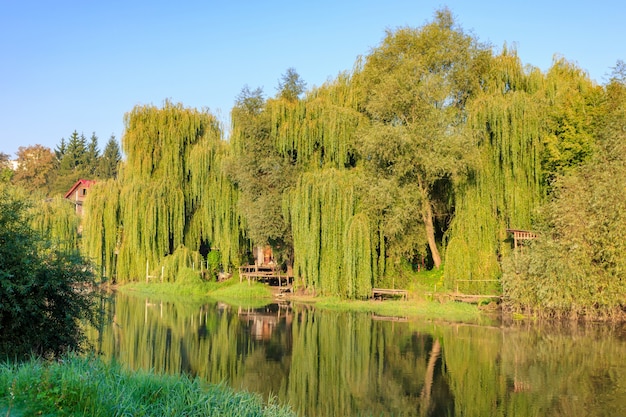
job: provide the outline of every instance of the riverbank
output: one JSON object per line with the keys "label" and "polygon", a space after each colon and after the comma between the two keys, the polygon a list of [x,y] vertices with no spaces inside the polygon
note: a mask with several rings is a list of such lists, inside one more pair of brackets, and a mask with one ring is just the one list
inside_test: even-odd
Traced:
{"label": "riverbank", "polygon": [[281,303],[288,302],[296,304],[314,306],[318,308],[339,311],[352,311],[372,314],[384,319],[416,319],[477,324],[491,324],[498,318],[499,308],[495,304],[483,305],[445,300],[431,297],[421,288],[408,289],[408,296],[406,300],[397,299],[375,300],[348,300],[335,297],[315,296],[303,293],[282,292],[278,288],[255,282],[249,283],[232,279],[221,283],[201,282],[180,284],[176,283],[131,283],[116,288],[120,291],[165,297],[190,297],[198,299],[207,298],[237,306],[261,307],[270,303]]}
{"label": "riverbank", "polygon": [[237,392],[224,385],[210,384],[183,376],[159,375],[146,371],[129,372],[116,363],[106,363],[101,359],[92,356],[84,357],[70,355],[58,361],[33,360],[22,364],[0,363],[0,416],[64,416],[75,415],[101,417],[127,415],[151,417],[174,416],[244,416],[291,417],[296,416],[289,408],[280,406],[272,402],[265,404],[259,395],[246,392]]}

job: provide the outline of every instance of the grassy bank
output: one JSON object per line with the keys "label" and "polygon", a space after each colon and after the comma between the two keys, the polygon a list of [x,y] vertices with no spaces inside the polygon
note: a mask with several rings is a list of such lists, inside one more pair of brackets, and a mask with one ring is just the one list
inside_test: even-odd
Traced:
{"label": "grassy bank", "polygon": [[410,299],[406,301],[396,300],[374,301],[360,301],[344,300],[333,298],[321,298],[313,301],[316,308],[341,311],[354,311],[375,314],[381,316],[407,318],[417,318],[427,320],[439,320],[449,322],[480,324],[491,324],[491,315],[487,314],[476,305],[472,304],[450,301],[446,302],[432,301],[425,299]]}
{"label": "grassy bank", "polygon": [[245,392],[236,392],[224,385],[212,385],[182,376],[157,375],[149,372],[130,372],[115,364],[108,364],[98,358],[69,356],[60,361],[48,362],[36,360],[22,364],[0,364],[0,416],[71,416],[75,415],[100,417],[117,416],[249,416],[287,417],[295,415],[290,409],[273,404],[264,404],[260,396]]}
{"label": "grassy bank", "polygon": [[210,298],[235,305],[240,305],[248,307],[261,307],[273,301],[272,292],[268,286],[260,283],[254,282],[250,284],[246,282],[240,283],[237,278],[233,278],[223,282],[207,282],[199,280],[193,282],[159,283],[130,283],[118,288],[120,291],[132,293],[139,293],[147,295],[154,295],[160,298],[166,298],[170,297],[177,298],[183,297],[200,301]]}
{"label": "grassy bank", "polygon": [[[386,300],[382,301],[366,300],[347,300],[336,297],[310,296],[298,293],[284,296],[280,300],[288,300],[294,303],[313,305],[321,309],[363,312],[392,317],[418,318],[428,320],[437,320],[480,324],[492,321],[493,314],[476,305],[451,301],[438,301],[425,294],[432,294],[440,280],[440,276],[430,271],[412,276],[407,285],[409,293],[408,300]],[[191,297],[200,302],[208,298],[238,306],[253,307],[261,307],[277,300],[270,286],[254,282],[248,284],[246,280],[241,284],[237,278],[218,283],[201,281],[182,283],[138,283],[128,284],[120,288],[121,291],[153,295],[163,298]],[[437,296],[446,293],[437,291]]]}

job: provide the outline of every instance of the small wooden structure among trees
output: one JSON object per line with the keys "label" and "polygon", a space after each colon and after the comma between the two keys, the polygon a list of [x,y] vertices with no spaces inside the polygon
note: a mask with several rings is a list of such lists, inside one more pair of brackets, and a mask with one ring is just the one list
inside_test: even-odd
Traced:
{"label": "small wooden structure among trees", "polygon": [[278,286],[289,285],[293,282],[293,275],[292,268],[287,267],[287,272],[284,272],[281,266],[275,262],[273,251],[269,245],[255,247],[254,252],[254,264],[241,266],[239,268],[240,283],[245,277],[249,282],[253,279],[270,284],[277,283]]}
{"label": "small wooden structure among trees", "polygon": [[517,249],[520,244],[519,242],[525,240],[531,240],[536,238],[537,234],[533,232],[527,230],[511,229],[507,229],[507,232],[512,234],[513,235],[514,243],[514,249]]}

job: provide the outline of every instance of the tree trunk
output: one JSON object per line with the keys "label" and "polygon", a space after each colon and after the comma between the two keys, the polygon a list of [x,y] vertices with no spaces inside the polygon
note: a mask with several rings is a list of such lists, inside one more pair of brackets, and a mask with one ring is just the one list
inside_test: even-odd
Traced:
{"label": "tree trunk", "polygon": [[441,258],[436,244],[434,231],[433,216],[432,207],[428,198],[424,198],[422,214],[426,232],[428,243],[433,261],[434,265],[437,269],[441,266]]}
{"label": "tree trunk", "polygon": [[431,407],[431,395],[432,387],[434,379],[434,372],[436,363],[440,355],[441,351],[441,346],[439,340],[435,339],[432,347],[429,360],[426,371],[424,385],[420,396],[421,400],[420,407],[421,415],[428,415]]}

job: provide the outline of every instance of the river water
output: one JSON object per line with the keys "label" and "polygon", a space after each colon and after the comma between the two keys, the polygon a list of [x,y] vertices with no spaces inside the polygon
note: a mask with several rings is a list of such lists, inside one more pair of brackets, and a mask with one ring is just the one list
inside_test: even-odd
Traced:
{"label": "river water", "polygon": [[132,369],[147,369],[170,374],[184,373],[214,383],[224,382],[236,389],[243,389],[274,397],[281,403],[288,404],[301,416],[605,416],[626,416],[626,332],[624,328],[605,325],[539,326],[535,324],[518,324],[511,326],[479,326],[428,322],[417,320],[391,320],[369,314],[322,311],[304,305],[274,304],[262,307],[236,306],[210,301],[170,300],[117,293],[103,304],[106,314],[100,330],[90,329],[88,335],[93,346],[106,358],[113,358]]}

